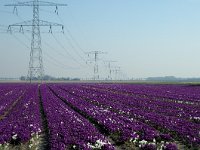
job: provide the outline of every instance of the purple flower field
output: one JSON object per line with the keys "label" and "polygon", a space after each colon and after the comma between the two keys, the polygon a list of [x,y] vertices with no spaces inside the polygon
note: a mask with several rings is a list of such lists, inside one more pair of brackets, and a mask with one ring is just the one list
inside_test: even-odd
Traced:
{"label": "purple flower field", "polygon": [[41,149],[64,150],[116,150],[180,150],[200,150],[200,86],[184,85],[166,85],[140,84],[82,83],[60,83],[38,84],[16,83],[11,84],[1,83],[0,86],[0,149]]}

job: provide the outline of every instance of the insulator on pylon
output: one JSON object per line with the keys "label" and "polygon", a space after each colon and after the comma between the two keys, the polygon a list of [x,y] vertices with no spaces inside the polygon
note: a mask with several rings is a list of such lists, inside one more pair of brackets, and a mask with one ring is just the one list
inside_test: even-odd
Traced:
{"label": "insulator on pylon", "polygon": [[52,26],[50,25],[49,33],[52,33]]}
{"label": "insulator on pylon", "polygon": [[58,7],[56,5],[55,13],[58,15]]}
{"label": "insulator on pylon", "polygon": [[16,5],[15,7],[14,5],[13,14],[16,14],[18,17],[18,13]]}
{"label": "insulator on pylon", "polygon": [[64,35],[64,26],[62,26],[62,32]]}
{"label": "insulator on pylon", "polygon": [[24,33],[23,26],[21,24],[19,32],[22,33]]}
{"label": "insulator on pylon", "polygon": [[10,25],[9,24],[7,32],[10,32],[11,35],[12,31],[12,30]]}

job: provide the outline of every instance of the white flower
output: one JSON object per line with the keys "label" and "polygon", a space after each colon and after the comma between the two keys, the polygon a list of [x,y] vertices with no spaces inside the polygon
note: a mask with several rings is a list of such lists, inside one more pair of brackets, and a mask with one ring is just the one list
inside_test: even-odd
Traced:
{"label": "white flower", "polygon": [[162,144],[160,148],[160,150],[163,150],[164,148],[164,144]]}
{"label": "white flower", "polygon": [[143,140],[138,142],[142,145],[148,144],[147,143],[147,141],[145,140]]}
{"label": "white flower", "polygon": [[91,145],[93,144],[87,143],[87,146],[90,148],[95,148],[95,146]]}
{"label": "white flower", "polygon": [[17,138],[17,134],[14,134],[12,137],[12,139],[16,140]]}
{"label": "white flower", "polygon": [[101,148],[103,145],[108,144],[110,144],[105,142],[104,142],[100,140],[97,140],[95,144],[93,145],[89,143],[87,143],[87,145],[88,147],[93,149],[97,148]]}
{"label": "white flower", "polygon": [[30,148],[34,145],[32,144],[30,144],[29,147]]}
{"label": "white flower", "polygon": [[155,137],[153,140],[154,143],[156,143]]}

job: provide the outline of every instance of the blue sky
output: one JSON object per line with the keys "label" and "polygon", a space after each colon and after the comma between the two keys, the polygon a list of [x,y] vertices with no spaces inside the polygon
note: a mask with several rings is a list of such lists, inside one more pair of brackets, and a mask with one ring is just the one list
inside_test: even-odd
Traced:
{"label": "blue sky", "polygon": [[[55,7],[42,7],[40,13],[40,19],[65,24],[65,35],[58,33],[50,34],[42,33],[42,44],[44,61],[45,73],[56,76],[65,76],[88,77],[92,76],[92,65],[86,65],[85,60],[89,59],[83,52],[98,50],[108,52],[104,55],[100,55],[102,60],[115,60],[118,62],[112,64],[121,67],[123,71],[128,77],[141,78],[152,76],[166,76],[171,75],[181,77],[200,77],[200,62],[199,58],[200,54],[200,0],[106,0],[57,0],[58,3],[66,3],[69,5],[64,8],[59,7],[59,17],[54,13]],[[31,34],[26,32],[24,36],[18,32],[13,35],[2,33],[0,35],[0,77],[16,77],[22,75],[26,75],[29,61],[30,45]],[[12,12],[13,8],[2,6],[7,3],[15,3],[17,0],[0,0],[0,24],[5,26],[25,20],[30,20],[32,16],[32,11],[30,7],[18,7],[19,16],[7,12]],[[104,64],[100,62],[100,74],[105,77],[107,71]],[[54,36],[62,44],[63,48],[55,41]],[[0,26],[0,33],[7,28]],[[54,27],[53,32],[61,31]],[[40,29],[45,32],[49,29]],[[69,32],[75,40],[72,40]]]}

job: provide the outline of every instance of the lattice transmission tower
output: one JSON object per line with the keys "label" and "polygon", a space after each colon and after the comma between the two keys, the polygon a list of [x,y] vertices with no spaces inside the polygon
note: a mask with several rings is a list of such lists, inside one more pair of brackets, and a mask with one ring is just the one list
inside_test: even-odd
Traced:
{"label": "lattice transmission tower", "polygon": [[120,77],[118,76],[121,70],[119,66],[115,66],[117,67],[114,67],[113,71],[115,74],[115,80],[120,80]]}
{"label": "lattice transmission tower", "polygon": [[22,22],[14,24],[8,26],[8,32],[9,30],[12,34],[12,27],[18,27],[20,28],[20,32],[24,32],[23,26],[24,27],[32,27],[32,31],[31,48],[29,65],[28,74],[28,78],[32,83],[32,80],[37,79],[41,81],[42,83],[44,72],[42,55],[40,27],[43,26],[48,26],[49,28],[49,32],[52,33],[52,26],[58,26],[62,27],[62,32],[64,29],[64,25],[56,23],[48,22],[49,21],[40,20],[39,14],[40,6],[53,6],[56,8],[54,12],[58,14],[58,6],[68,6],[65,4],[61,4],[49,2],[42,1],[36,0],[32,0],[34,1],[22,2],[18,2],[14,4],[8,4],[4,6],[12,6],[14,7],[14,11],[16,11],[18,6],[29,6],[33,8],[33,16],[32,20]]}
{"label": "lattice transmission tower", "polygon": [[90,55],[94,55],[94,59],[88,61],[93,62],[94,62],[94,68],[93,72],[94,70],[94,75],[93,79],[95,80],[99,80],[100,79],[99,74],[99,65],[98,64],[99,60],[99,56],[98,58],[99,54],[107,54],[105,52],[99,51],[90,51],[92,52],[87,52],[85,53],[89,56]]}
{"label": "lattice transmission tower", "polygon": [[118,61],[108,60],[103,62],[107,63],[108,71],[109,71],[108,74],[107,78],[108,80],[112,80],[113,79],[112,76],[112,67],[111,63],[117,62]]}

